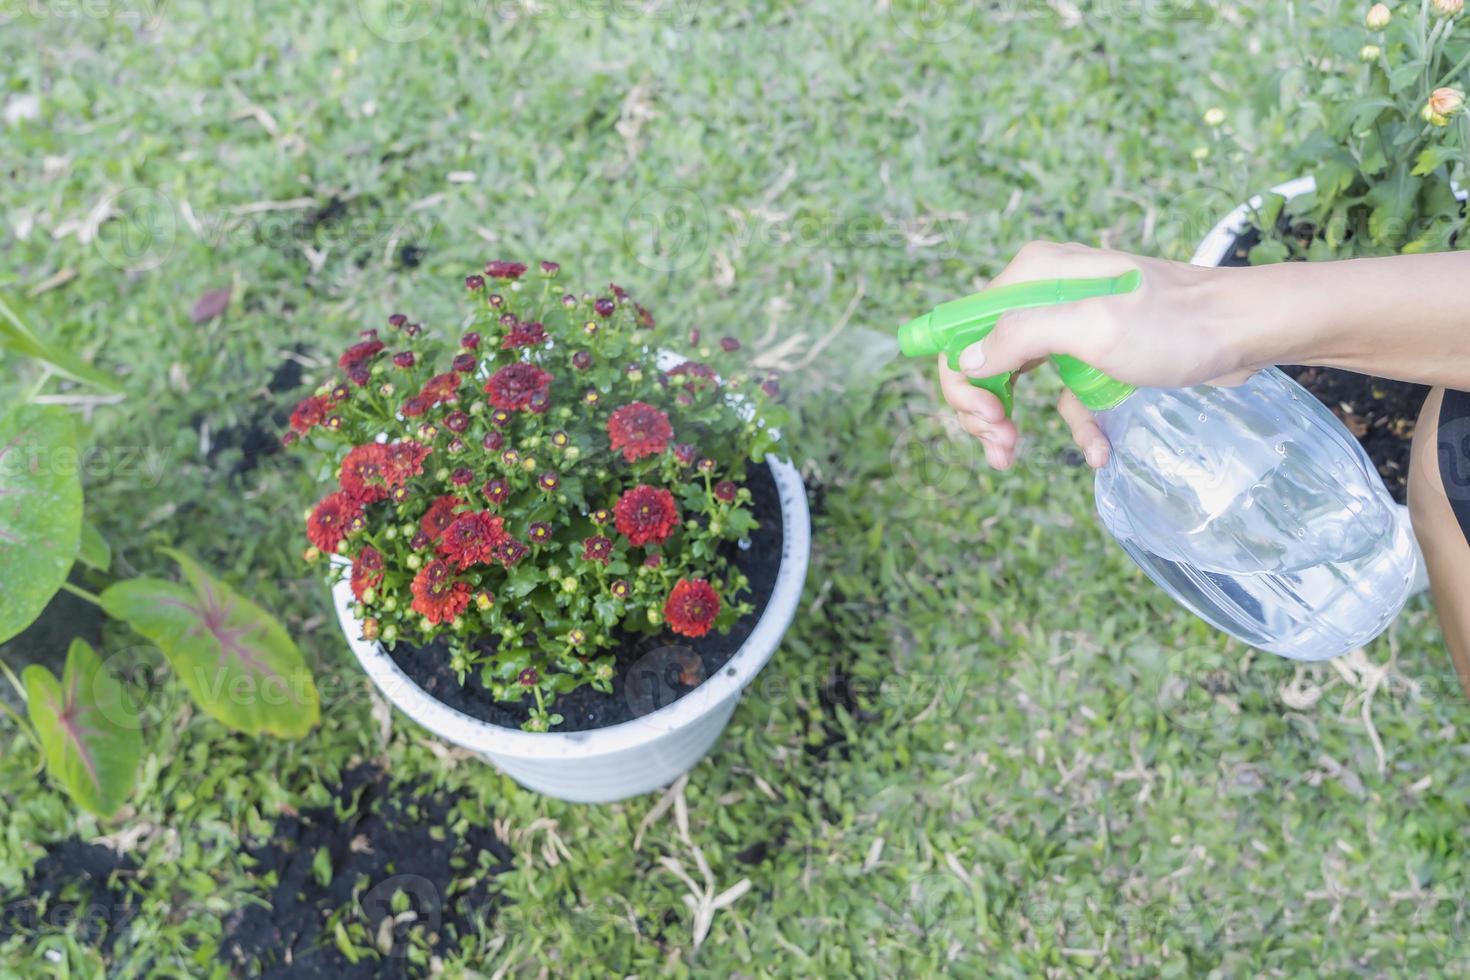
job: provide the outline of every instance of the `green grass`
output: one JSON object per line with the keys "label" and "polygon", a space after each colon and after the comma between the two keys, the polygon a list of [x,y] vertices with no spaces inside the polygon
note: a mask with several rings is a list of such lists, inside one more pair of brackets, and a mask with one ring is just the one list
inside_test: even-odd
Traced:
{"label": "green grass", "polygon": [[[1059,5],[958,6],[924,29],[906,3],[601,4],[442,4],[400,44],[373,35],[352,5],[177,3],[141,28],[131,6],[102,21],[69,4],[21,5],[0,33],[7,106],[39,95],[39,118],[4,126],[0,286],[26,292],[66,269],[76,277],[32,300],[53,337],[123,376],[128,398],[93,413],[91,441],[163,463],[148,473],[109,454],[88,471],[87,504],[126,570],[163,571],[159,544],[188,548],[286,620],[319,673],[324,724],[296,744],[239,738],[197,713],[173,681],[153,694],[140,791],[115,825],[80,816],[46,778],[13,722],[0,722],[0,890],[13,892],[49,841],[122,832],[142,873],[131,884],[142,910],[107,963],[60,927],[15,937],[0,950],[0,975],[199,974],[214,971],[223,915],[264,891],[240,855],[285,808],[321,804],[340,771],[363,758],[468,794],[508,827],[518,866],[501,878],[511,902],[478,940],[444,959],[450,975],[875,975],[1463,973],[1466,942],[1466,710],[1428,607],[1419,599],[1366,659],[1394,668],[1370,702],[1385,761],[1380,769],[1355,685],[1337,671],[1254,656],[1188,617],[1138,574],[1093,521],[1089,475],[1067,464],[1049,378],[1022,393],[1027,462],[1003,477],[945,428],[927,365],[894,364],[887,334],[908,316],[984,282],[1029,238],[1072,239],[1182,258],[1220,212],[1283,173],[1294,126],[1253,99],[1294,56],[1284,7],[1258,0],[1223,8],[1146,3]],[[841,323],[829,347],[790,374],[794,450],[820,501],[804,610],[722,740],[685,786],[687,835],[672,807],[644,825],[660,797],[590,808],[542,800],[477,762],[443,763],[425,733],[398,716],[386,742],[319,586],[300,564],[300,510],[313,496],[313,475],[278,454],[242,480],[228,474],[238,454],[201,451],[214,434],[277,404],[263,384],[290,349],[318,376],[352,333],[400,307],[435,325],[453,325],[464,270],[498,256],[557,259],[582,283],[622,282],[671,328],[735,334],[765,351],[796,338],[792,363]],[[686,886],[662,857],[716,893],[748,880],[696,950]],[[1213,139],[1199,116],[1219,104],[1249,155],[1191,158]],[[188,311],[198,294],[230,283],[235,295],[223,319],[193,326]],[[105,651],[153,663],[121,626],[108,626]],[[124,216],[86,231],[114,194]],[[311,228],[304,218],[335,200],[337,219]],[[5,383],[13,398],[32,369],[11,364]],[[687,263],[657,258],[671,240],[688,244]],[[1296,673],[1319,699],[1283,698]],[[399,261],[404,243],[424,250],[416,268]]]}

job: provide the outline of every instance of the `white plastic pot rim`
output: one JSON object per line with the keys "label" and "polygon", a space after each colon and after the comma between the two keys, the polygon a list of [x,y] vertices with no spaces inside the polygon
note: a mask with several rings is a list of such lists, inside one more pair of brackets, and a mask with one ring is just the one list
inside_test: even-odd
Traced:
{"label": "white plastic pot rim", "polygon": [[810,518],[801,477],[790,463],[769,455],[766,459],[776,484],[783,524],[783,552],[770,598],[749,636],[723,668],[677,701],[637,718],[607,727],[576,732],[533,733],[501,727],[465,714],[432,697],[404,673],[378,643],[361,639],[361,625],[353,613],[354,598],[345,575],[332,586],[333,598],[345,639],[373,682],[393,704],[418,723],[451,742],[483,754],[512,756],[522,759],[584,758],[617,753],[653,742],[691,724],[740,694],[773,654],[795,614],[802,593],[810,554]]}
{"label": "white plastic pot rim", "polygon": [[[1195,265],[1213,267],[1219,266],[1225,259],[1238,238],[1250,227],[1251,216],[1263,206],[1263,195],[1257,195],[1237,207],[1216,224],[1201,242],[1190,261]],[[1271,191],[1289,200],[1315,190],[1315,177],[1306,175],[1272,187]]]}

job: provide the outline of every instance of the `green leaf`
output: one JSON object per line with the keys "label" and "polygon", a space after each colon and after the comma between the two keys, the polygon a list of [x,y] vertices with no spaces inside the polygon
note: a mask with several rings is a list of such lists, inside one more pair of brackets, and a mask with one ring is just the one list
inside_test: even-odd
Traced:
{"label": "green leaf", "polygon": [[82,494],[79,476],[79,455],[76,430],[72,417],[60,407],[21,405],[0,419],[0,566],[5,569],[4,589],[0,589],[0,642],[10,639],[34,621],[64,582],[79,548],[82,517]]}
{"label": "green leaf", "polygon": [[81,528],[80,549],[77,558],[84,564],[97,571],[107,571],[111,563],[111,549],[107,541],[90,521],[84,520]]}
{"label": "green leaf", "polygon": [[1408,238],[1412,223],[1416,216],[1415,201],[1422,179],[1408,175],[1401,166],[1394,176],[1374,185],[1365,197],[1365,201],[1373,207],[1369,217],[1369,236],[1374,244],[1395,246]]}
{"label": "green leaf", "polygon": [[1323,160],[1314,172],[1318,204],[1322,207],[1329,207],[1337,197],[1350,187],[1358,174],[1352,158],[1344,154],[1338,154]]}
{"label": "green leaf", "polygon": [[99,657],[86,642],[74,638],[68,651],[63,679],[59,684],[52,672],[38,665],[27,666],[23,676],[28,700],[28,713],[40,740],[48,771],[80,806],[102,817],[116,813],[132,789],[142,750],[137,717],[120,683],[106,671]]}
{"label": "green leaf", "polygon": [[1259,221],[1261,229],[1268,232],[1275,228],[1286,200],[1284,196],[1273,192],[1268,192],[1262,195],[1262,204],[1259,210]]}
{"label": "green leaf", "polygon": [[319,719],[319,701],[312,677],[298,648],[283,627],[265,611],[215,579],[189,557],[172,549],[163,549],[181,566],[184,584],[142,577],[110,585],[100,596],[104,610],[158,645],[198,705],[209,715],[229,727],[252,735],[266,733],[289,737],[302,737]]}
{"label": "green leaf", "polygon": [[1260,242],[1251,249],[1248,256],[1249,262],[1253,265],[1259,265],[1272,264],[1285,261],[1288,256],[1288,248],[1278,240],[1271,239]]}
{"label": "green leaf", "polygon": [[1460,148],[1443,145],[1432,145],[1421,151],[1417,158],[1412,174],[1416,176],[1426,175],[1435,170],[1442,165],[1458,158],[1463,152]]}
{"label": "green leaf", "polygon": [[118,393],[122,389],[113,378],[69,353],[50,347],[25,323],[17,302],[0,291],[0,345],[46,364],[57,373],[108,392]]}

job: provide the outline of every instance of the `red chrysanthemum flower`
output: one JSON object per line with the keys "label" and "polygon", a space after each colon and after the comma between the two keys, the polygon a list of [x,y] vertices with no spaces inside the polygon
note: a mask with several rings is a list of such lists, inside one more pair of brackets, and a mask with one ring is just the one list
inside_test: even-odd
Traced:
{"label": "red chrysanthemum flower", "polygon": [[334,552],[348,532],[351,522],[361,515],[361,508],[351,496],[344,492],[336,492],[322,499],[313,510],[307,521],[307,534],[312,544],[325,552]]}
{"label": "red chrysanthemum flower", "polygon": [[434,560],[427,563],[418,573],[412,582],[411,589],[413,596],[412,609],[434,624],[450,622],[465,610],[472,595],[469,585],[455,579],[453,569],[447,561]]}
{"label": "red chrysanthemum flower", "polygon": [[361,602],[367,589],[376,588],[381,584],[384,576],[384,562],[381,553],[375,548],[369,545],[364,547],[354,559],[351,571],[350,583],[354,596]]}
{"label": "red chrysanthemum flower", "polygon": [[583,540],[584,549],[582,559],[592,561],[598,561],[604,564],[608,563],[612,553],[613,543],[609,538],[601,536],[591,536]]}
{"label": "red chrysanthemum flower", "polygon": [[495,559],[508,568],[514,565],[529,552],[529,546],[513,538],[507,537],[495,547]]}
{"label": "red chrysanthemum flower", "polygon": [[459,375],[455,370],[441,374],[436,375],[427,380],[421,390],[419,397],[424,399],[434,404],[456,401],[461,380]]}
{"label": "red chrysanthemum flower", "polygon": [[527,266],[522,263],[512,261],[496,260],[488,262],[485,267],[485,273],[489,276],[494,278],[512,280],[519,279],[527,270]]}
{"label": "red chrysanthemum flower", "polygon": [[290,419],[290,428],[298,434],[303,434],[324,421],[333,404],[330,398],[324,395],[314,395],[301,400],[292,412]]}
{"label": "red chrysanthemum flower", "polygon": [[500,368],[488,379],[484,387],[490,398],[491,403],[495,408],[510,411],[520,410],[533,406],[533,397],[538,393],[544,394],[553,378],[551,374],[531,364],[517,363]]}
{"label": "red chrysanthemum flower", "polygon": [[608,419],[607,428],[613,451],[622,451],[625,459],[630,462],[642,457],[661,453],[667,446],[673,432],[668,416],[660,410],[644,402],[636,401],[616,409]]}
{"label": "red chrysanthemum flower", "polygon": [[650,543],[663,543],[672,532],[680,519],[673,496],[668,490],[644,485],[639,485],[621,496],[613,508],[617,529],[629,538],[632,544],[640,547]]}
{"label": "red chrysanthemum flower", "polygon": [[388,478],[388,451],[385,445],[377,443],[369,443],[353,447],[344,459],[340,471],[340,487],[362,506],[386,498],[390,488]]}
{"label": "red chrysanthemum flower", "polygon": [[500,478],[488,480],[482,488],[482,493],[491,504],[497,506],[505,502],[510,495],[510,487],[507,480]]}
{"label": "red chrysanthemum flower", "polygon": [[451,561],[461,570],[476,564],[488,564],[496,555],[496,547],[507,539],[503,518],[482,511],[459,514],[444,531],[438,545],[438,553]]}
{"label": "red chrysanthemum flower", "polygon": [[437,540],[456,519],[456,510],[467,505],[465,501],[453,495],[443,495],[434,500],[420,522],[421,531],[431,540]]}
{"label": "red chrysanthemum flower", "polygon": [[702,363],[694,361],[685,361],[668,372],[668,377],[684,379],[681,383],[686,390],[697,391],[718,386],[718,379],[714,371],[708,366]]}
{"label": "red chrysanthemum flower", "polygon": [[412,418],[420,416],[426,413],[432,405],[432,401],[420,395],[413,395],[406,399],[399,410],[405,418]]}
{"label": "red chrysanthemum flower", "polygon": [[502,349],[513,349],[523,347],[539,346],[546,341],[546,334],[543,323],[534,321],[517,324],[506,336],[501,345]]}
{"label": "red chrysanthemum flower", "polygon": [[339,356],[339,367],[343,370],[349,372],[362,366],[373,359],[376,355],[384,349],[384,345],[380,340],[370,339],[351,346]]}
{"label": "red chrysanthemum flower", "polygon": [[400,486],[423,472],[423,463],[432,451],[430,447],[411,440],[404,440],[385,445],[384,470],[387,482],[390,487]]}
{"label": "red chrysanthemum flower", "polygon": [[707,634],[721,608],[719,596],[711,585],[704,579],[681,579],[675,585],[667,599],[664,608],[664,617],[675,632],[688,637],[697,638]]}

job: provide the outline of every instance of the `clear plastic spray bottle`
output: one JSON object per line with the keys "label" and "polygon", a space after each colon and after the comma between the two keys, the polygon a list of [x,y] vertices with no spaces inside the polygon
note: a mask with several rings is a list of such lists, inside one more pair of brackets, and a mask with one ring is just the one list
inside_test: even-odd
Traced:
{"label": "clear plastic spray bottle", "polygon": [[[1259,372],[1240,387],[1133,388],[1065,354],[1051,357],[1064,382],[1095,415],[1112,448],[1108,463],[1096,472],[1095,500],[1102,523],[1151,580],[1205,621],[1248,644],[1296,660],[1323,660],[1349,652],[1378,636],[1396,616],[1412,589],[1418,559],[1407,520],[1388,494],[1362,448],[1322,404],[1274,367]],[[961,351],[987,335],[1004,312],[1136,290],[1141,276],[1135,271],[1114,278],[1036,281],[995,288],[941,305],[899,330],[901,352],[914,358],[944,353],[954,369]],[[997,395],[1011,413],[1013,375],[971,381]]]}

